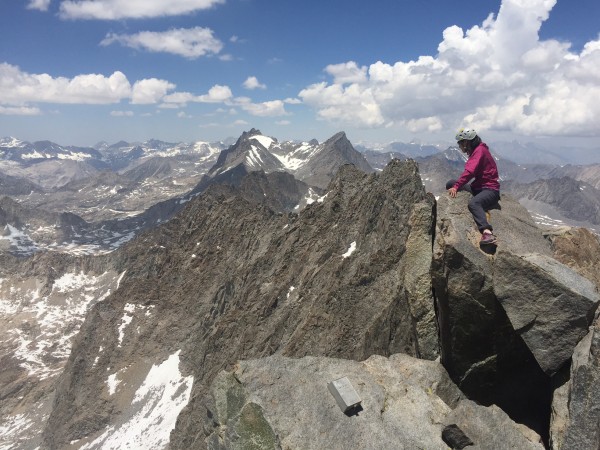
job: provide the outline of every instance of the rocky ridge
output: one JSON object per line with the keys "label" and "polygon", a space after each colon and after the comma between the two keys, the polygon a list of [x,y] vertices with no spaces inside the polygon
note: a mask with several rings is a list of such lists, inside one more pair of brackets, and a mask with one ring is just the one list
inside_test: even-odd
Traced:
{"label": "rocky ridge", "polygon": [[[148,373],[174,360],[179,367],[179,413],[169,440],[171,448],[235,448],[228,435],[207,396],[216,395],[213,382],[222,369],[234,370],[235,361],[276,355],[290,357],[330,357],[361,361],[375,354],[388,356],[399,352],[433,361],[441,350],[441,361],[454,383],[484,406],[464,403],[464,408],[492,408],[481,415],[500,418],[491,405],[498,404],[514,419],[534,429],[548,442],[553,376],[566,365],[578,342],[585,336],[599,299],[589,282],[551,258],[552,250],[522,207],[508,197],[503,198],[501,210],[492,212],[492,219],[506,243],[496,255],[483,254],[475,244],[477,235],[466,207],[466,193],[453,202],[441,198],[437,205],[437,232],[432,253],[434,200],[424,192],[415,162],[393,162],[379,175],[369,175],[346,165],[330,184],[327,196],[295,216],[282,215],[240,197],[233,188],[212,187],[170,222],[127,245],[126,273],[117,292],[94,307],[85,322],[58,387],[54,406],[45,431],[45,443],[52,449],[73,441],[83,448],[94,448],[129,431],[142,406],[133,407]],[[540,302],[555,302],[549,291],[575,308],[565,330],[543,323],[523,326],[509,305],[531,294]],[[261,407],[240,405],[240,416],[265,422],[281,438],[288,432],[274,421],[283,414],[274,411],[251,389],[243,396]],[[527,274],[518,286],[540,277],[544,280],[537,291],[512,290],[508,278],[517,271]],[[437,446],[447,419],[462,409],[450,406],[432,425],[434,434],[425,433]],[[92,365],[89,358],[99,347],[116,349]],[[520,441],[539,446],[534,435],[516,427]],[[549,263],[561,269],[550,277]],[[552,349],[550,359],[540,350],[546,346]],[[106,377],[119,381],[111,389]],[[279,390],[277,378],[269,386]],[[318,376],[329,377],[326,367]],[[471,427],[470,438],[479,439]],[[552,340],[563,332],[564,340]],[[153,442],[166,442],[164,435]]]}
{"label": "rocky ridge", "polygon": [[[179,416],[171,445],[185,447],[196,440],[197,424],[206,408],[201,401],[213,376],[239,359],[277,353],[296,356],[323,355],[361,360],[374,353],[390,354],[400,352],[432,358],[437,355],[437,335],[430,289],[419,285],[419,280],[427,282],[430,265],[433,199],[424,193],[415,165],[393,165],[378,178],[348,167],[339,172],[323,202],[310,205],[298,217],[282,215],[233,195],[229,188],[213,187],[168,224],[128,245],[127,271],[119,292],[92,309],[79,336],[95,335],[78,341],[57,391],[57,400],[46,430],[46,440],[52,448],[90,435],[91,426],[101,433],[107,422],[126,424],[127,409],[113,417],[133,395],[132,386],[140,386],[141,367],[147,367],[148,355],[158,362],[178,353],[184,376],[194,376],[191,401]],[[88,359],[77,355],[97,353],[99,346],[106,348],[118,345],[118,329],[128,308],[137,313],[125,330],[127,346],[92,367]],[[119,386],[114,397],[106,388],[107,374],[118,374]],[[73,380],[86,379],[84,390],[73,389]],[[83,409],[73,408],[74,404],[86,405]]]}
{"label": "rocky ridge", "polygon": [[[277,212],[294,202],[281,195],[280,184],[293,186],[278,173],[253,172],[240,179],[240,188],[214,185],[189,201],[174,219],[128,243],[107,259],[116,275],[127,269],[116,291],[90,308],[57,387],[53,408],[44,433],[44,447],[55,448],[71,445],[77,448],[117,447],[125,439],[144,439],[145,446],[181,448],[233,448],[240,445],[238,424],[259,421],[277,449],[284,442],[300,442],[283,409],[272,408],[283,397],[264,397],[258,384],[247,383],[262,365],[271,363],[292,369],[271,379],[261,376],[272,390],[286,390],[281,381],[311,369],[312,384],[323,381],[341,367],[363,380],[376,373],[385,378],[359,388],[371,406],[363,416],[371,426],[384,418],[390,430],[404,429],[399,407],[407,400],[390,371],[405,373],[407,386],[416,383],[418,369],[402,372],[396,362],[404,356],[370,360],[371,355],[389,356],[398,352],[433,361],[441,353],[441,363],[430,363],[440,378],[430,378],[407,398],[423,398],[437,382],[457,392],[444,373],[468,395],[483,405],[499,404],[514,419],[536,430],[547,443],[553,388],[574,352],[593,356],[593,350],[575,350],[587,332],[599,300],[592,284],[552,258],[555,247],[545,240],[525,210],[508,197],[503,197],[501,210],[492,212],[492,221],[502,239],[499,252],[493,255],[480,252],[464,194],[454,202],[442,197],[437,203],[425,192],[415,163],[394,161],[377,176],[345,165],[328,187],[327,194],[297,214]],[[499,408],[440,398],[423,403],[436,418],[421,429],[421,436],[404,436],[409,447],[419,439],[436,447],[445,426],[455,422],[478,445],[490,438],[477,423],[509,427],[522,447],[541,448],[535,433],[516,425]],[[242,394],[229,419],[222,421],[222,398],[230,399],[229,390],[219,391],[219,379],[231,379],[229,372],[244,386],[232,385],[232,398]],[[353,429],[333,415],[336,402],[328,395],[318,396],[333,428],[339,427],[340,435]],[[553,312],[556,322],[539,320],[539,313],[525,309],[531,296],[542,304],[562,306]],[[390,391],[388,409],[372,416],[372,391]],[[370,376],[348,364],[328,361],[329,357],[366,362]],[[574,374],[566,390],[583,398],[587,390]],[[270,356],[274,358],[241,365],[250,375],[244,382],[236,361]],[[555,426],[554,443],[566,438],[568,428]],[[595,373],[593,357],[580,363]],[[559,417],[579,417],[577,409],[564,413]],[[281,357],[301,358],[298,365]]]}
{"label": "rocky ridge", "polygon": [[[348,367],[340,368],[345,362],[303,358],[300,362],[265,359],[242,362],[231,371],[221,373],[211,385],[206,446],[211,449],[241,448],[269,432],[272,439],[266,448],[343,448],[358,442],[367,448],[413,447],[448,448],[449,442],[441,442],[442,428],[456,423],[477,448],[544,448],[542,441],[554,448],[591,448],[599,441],[595,425],[598,401],[593,384],[599,377],[596,343],[598,330],[594,328],[587,334],[600,298],[594,284],[550,257],[555,252],[559,254],[559,239],[580,241],[580,232],[554,239],[554,246],[543,237],[524,209],[513,199],[504,195],[501,210],[492,210],[492,219],[498,233],[507,239],[497,254],[486,254],[477,248],[478,236],[466,207],[468,196],[462,193],[455,202],[445,198],[438,201],[436,241],[434,246],[432,272],[440,333],[442,364],[459,388],[487,408],[466,400],[444,402],[450,407],[446,419],[431,398],[418,400],[408,386],[399,397],[394,384],[419,380],[417,364],[410,364],[411,375],[397,366],[389,383],[378,377],[375,385],[365,374]],[[351,419],[343,416],[333,400],[322,403],[326,381],[345,375],[353,379],[366,409]],[[390,361],[369,359],[363,363],[370,369],[387,365],[401,355],[395,355]],[[381,389],[387,397],[383,408],[371,397]],[[419,388],[423,392],[447,383],[430,381]],[[511,421],[504,413],[538,431],[541,436]],[[565,384],[564,374],[572,355],[571,380]],[[586,269],[571,258],[570,265],[584,273]],[[250,417],[263,425],[259,428],[248,427]],[[296,414],[286,410],[291,404],[300,405]],[[491,430],[503,430],[502,434],[485,435]],[[385,441],[391,435],[394,443]]]}
{"label": "rocky ridge", "polygon": [[560,216],[567,217],[572,220],[591,224],[592,227],[600,225],[600,191],[593,186],[582,181],[578,181],[567,176],[562,177],[539,180],[526,184],[512,182],[506,188],[523,204],[529,209],[534,211],[542,206],[547,205],[557,210]]}

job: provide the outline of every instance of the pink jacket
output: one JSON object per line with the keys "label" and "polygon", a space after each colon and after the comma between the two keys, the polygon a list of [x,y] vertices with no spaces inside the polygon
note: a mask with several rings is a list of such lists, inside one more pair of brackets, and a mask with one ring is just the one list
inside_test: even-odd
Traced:
{"label": "pink jacket", "polygon": [[473,151],[466,162],[464,171],[454,186],[458,190],[474,177],[474,181],[470,184],[473,190],[478,190],[487,189],[500,191],[499,177],[496,163],[490,152],[488,147],[485,143],[481,143]]}

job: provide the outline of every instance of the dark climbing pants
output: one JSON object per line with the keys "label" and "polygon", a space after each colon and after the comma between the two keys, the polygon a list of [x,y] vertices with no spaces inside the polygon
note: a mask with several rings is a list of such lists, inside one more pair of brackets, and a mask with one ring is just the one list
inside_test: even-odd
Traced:
{"label": "dark climbing pants", "polygon": [[[471,193],[473,196],[469,202],[468,207],[480,232],[486,229],[493,230],[493,227],[489,223],[486,216],[486,211],[498,207],[498,203],[500,199],[500,195],[499,191],[489,189],[477,190],[473,190],[469,184],[467,184],[460,189]],[[449,189],[454,186],[457,180],[451,180],[446,183],[446,188]]]}

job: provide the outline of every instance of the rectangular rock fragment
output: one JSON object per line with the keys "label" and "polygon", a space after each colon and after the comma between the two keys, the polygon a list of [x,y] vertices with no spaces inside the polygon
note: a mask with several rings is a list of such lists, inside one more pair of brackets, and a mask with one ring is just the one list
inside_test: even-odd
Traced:
{"label": "rectangular rock fragment", "polygon": [[351,383],[347,377],[344,377],[328,383],[328,389],[335,399],[341,410],[345,413],[356,408],[361,404],[361,400]]}

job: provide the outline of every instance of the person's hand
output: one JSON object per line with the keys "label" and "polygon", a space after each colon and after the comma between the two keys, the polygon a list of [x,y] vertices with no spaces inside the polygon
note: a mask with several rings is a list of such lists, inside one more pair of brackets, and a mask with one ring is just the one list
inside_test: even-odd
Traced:
{"label": "person's hand", "polygon": [[457,189],[455,187],[451,187],[453,188],[448,189],[448,194],[449,192],[450,197],[455,198],[457,195]]}

